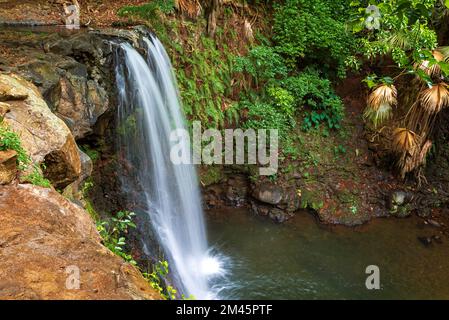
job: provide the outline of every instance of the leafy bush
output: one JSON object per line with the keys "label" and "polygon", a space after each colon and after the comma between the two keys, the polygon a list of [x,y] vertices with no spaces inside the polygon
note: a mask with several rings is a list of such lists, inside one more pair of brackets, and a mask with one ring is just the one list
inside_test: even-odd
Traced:
{"label": "leafy bush", "polygon": [[347,31],[345,26],[343,10],[336,10],[342,7],[347,1],[342,0],[338,1],[332,1],[331,6],[329,1],[319,0],[286,0],[284,4],[274,6],[276,7],[273,38],[275,42],[276,51],[284,55],[290,64],[295,66],[299,58],[306,58],[312,61],[317,61],[325,67],[332,69],[336,66],[339,76],[344,76],[345,62],[350,56],[355,44],[354,39],[351,33]]}
{"label": "leafy bush", "polygon": [[308,69],[295,76],[290,77],[281,82],[284,88],[294,96],[296,106],[304,110],[304,114],[303,129],[308,130],[314,126],[317,127],[322,123],[326,124],[329,129],[338,129],[341,121],[344,115],[344,106],[340,98],[335,93],[329,80],[320,77],[318,72],[312,69]]}
{"label": "leafy bush", "polygon": [[128,228],[136,228],[136,225],[131,221],[135,215],[133,212],[125,211],[121,211],[116,214],[116,217],[112,217],[109,221],[97,221],[97,229],[101,236],[103,240],[104,245],[108,248],[114,253],[121,257],[126,261],[136,266],[136,261],[132,257],[132,256],[124,251],[124,248],[126,244],[126,240],[125,236],[128,232]]}
{"label": "leafy bush", "polygon": [[166,285],[165,280],[167,278],[169,271],[169,267],[168,262],[164,260],[157,263],[153,265],[153,269],[151,273],[143,273],[143,275],[154,289],[158,291],[164,299],[168,300],[172,300],[176,299],[177,290],[170,285]]}
{"label": "leafy bush", "polygon": [[435,0],[380,0],[376,5],[380,12],[379,25],[376,30],[367,30],[365,22],[368,14],[365,9],[368,5],[367,1],[357,0],[351,2],[351,6],[356,10],[351,10],[352,14],[351,23],[353,32],[359,36],[359,53],[369,59],[375,58],[377,56],[390,55],[398,66],[402,68],[405,67],[412,69],[411,65],[415,57],[423,50],[434,50],[437,46],[437,37],[435,31],[430,28],[431,22],[431,18],[435,4]]}
{"label": "leafy bush", "polygon": [[282,112],[286,114],[290,117],[294,116],[295,108],[295,97],[287,90],[277,86],[275,87],[270,87],[267,89],[267,93],[270,98],[275,106]]}
{"label": "leafy bush", "polygon": [[243,102],[243,106],[248,109],[248,119],[244,125],[246,128],[259,129],[279,129],[279,135],[281,138],[287,136],[290,131],[295,125],[296,123],[294,118],[281,110],[281,109],[273,105],[268,103],[258,102],[252,103],[247,101]]}
{"label": "leafy bush", "polygon": [[127,16],[136,16],[141,18],[150,20],[157,17],[158,11],[159,11],[165,14],[169,14],[173,12],[175,8],[175,4],[174,0],[155,0],[148,3],[138,6],[127,6],[123,7],[118,10],[117,14],[122,17]]}
{"label": "leafy bush", "polygon": [[48,188],[52,187],[50,181],[43,176],[37,165],[33,165],[33,171],[29,174],[22,177],[21,176],[21,181],[24,182],[28,182],[34,185],[40,186],[43,187]]}
{"label": "leafy bush", "polygon": [[286,76],[288,71],[283,59],[272,47],[261,45],[263,46],[257,46],[251,49],[245,57],[236,57],[234,61],[234,72],[245,72],[254,78],[257,83]]}

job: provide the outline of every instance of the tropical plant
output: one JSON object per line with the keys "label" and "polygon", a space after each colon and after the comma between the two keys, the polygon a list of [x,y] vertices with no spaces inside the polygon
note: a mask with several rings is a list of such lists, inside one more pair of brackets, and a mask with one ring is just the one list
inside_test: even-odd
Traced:
{"label": "tropical plant", "polygon": [[158,291],[164,299],[168,300],[172,300],[176,299],[177,291],[175,288],[167,284],[167,279],[169,272],[169,266],[167,260],[162,260],[164,261],[159,261],[152,266],[152,273],[143,273],[143,275],[154,289]]}
{"label": "tropical plant", "polygon": [[[448,47],[438,47],[436,32],[432,28],[432,17],[438,1],[432,0],[378,0],[375,8],[377,25],[371,29],[366,26],[367,16],[374,13],[364,9],[368,6],[367,1],[355,1],[351,4],[359,8],[351,25],[355,34],[359,37],[360,49],[359,53],[368,59],[372,60],[377,57],[391,57],[395,63],[398,70],[394,78],[385,77],[380,79],[371,75],[365,80],[371,90],[364,113],[365,119],[372,124],[375,131],[374,136],[386,126],[378,129],[380,124],[392,127],[391,142],[388,147],[397,159],[397,166],[402,177],[413,170],[420,176],[420,169],[425,164],[426,156],[432,145],[432,138],[437,115],[444,109],[449,106],[449,91],[447,83],[449,72],[449,66],[448,62],[449,52]],[[398,90],[393,82],[399,85],[399,93],[404,92],[400,108],[393,109],[398,103]],[[403,83],[399,79],[406,77]]]}
{"label": "tropical plant", "polygon": [[[33,165],[33,168],[30,174],[25,175],[20,178],[21,182],[28,182],[34,185],[40,186],[46,188],[50,188],[51,186],[51,182],[42,175],[41,170],[38,165]],[[45,165],[41,165],[43,169],[45,169]]]}
{"label": "tropical plant", "polygon": [[370,120],[374,125],[376,127],[381,123],[391,118],[393,109],[392,107],[397,105],[397,88],[393,85],[383,84],[378,86],[372,91],[368,97],[367,104],[364,113],[364,117]]}
{"label": "tropical plant", "polygon": [[131,255],[126,253],[124,249],[126,242],[126,234],[128,234],[129,228],[136,228],[136,226],[132,220],[135,215],[135,213],[128,211],[119,211],[114,218],[113,216],[109,221],[97,221],[97,229],[101,236],[104,244],[106,247],[129,263],[136,265],[136,261],[132,257]]}

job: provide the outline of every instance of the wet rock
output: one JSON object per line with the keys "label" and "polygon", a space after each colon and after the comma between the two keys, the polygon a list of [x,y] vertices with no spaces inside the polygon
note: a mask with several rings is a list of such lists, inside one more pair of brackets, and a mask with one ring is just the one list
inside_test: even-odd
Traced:
{"label": "wet rock", "polygon": [[[2,61],[4,65],[35,85],[40,91],[51,110],[67,124],[76,139],[84,138],[91,133],[99,117],[105,113],[110,107],[110,98],[114,96],[115,80],[113,75],[112,60],[112,52],[105,39],[109,36],[88,32],[84,32],[67,35],[54,33],[50,35],[37,37],[32,41],[16,38],[12,39],[0,31],[0,42],[5,42],[5,45],[18,49],[24,62],[16,66],[14,59]],[[18,93],[14,95],[8,94],[7,100],[26,98]],[[42,44],[46,53],[42,55]]]}
{"label": "wet rock", "polygon": [[11,110],[5,115],[4,122],[21,137],[22,145],[30,156],[33,162],[37,164],[46,161],[46,177],[58,188],[63,188],[80,177],[81,169],[81,164],[77,146],[72,134],[64,122],[51,112],[40,93],[34,85],[20,77],[14,74],[4,74],[0,73],[0,84],[6,84],[15,92],[19,92],[21,97],[27,97],[22,101],[8,100]]}
{"label": "wet rock", "polygon": [[427,222],[432,226],[437,228],[441,228],[441,224],[436,221],[432,219],[428,219]]}
{"label": "wet rock", "polygon": [[93,170],[93,163],[90,157],[82,151],[78,149],[81,162],[81,173],[78,179],[64,188],[63,193],[64,196],[73,202],[85,208],[84,196],[82,190],[83,184],[87,178],[91,177]]}
{"label": "wet rock", "polygon": [[418,239],[424,246],[429,247],[432,243],[432,238],[430,237],[417,237]]}
{"label": "wet rock", "polygon": [[59,100],[56,102],[55,111],[58,116],[65,121],[76,138],[81,138],[92,132],[92,129],[98,118],[108,109],[109,105],[108,96],[105,90],[94,81],[90,80],[83,76],[78,76],[68,73],[59,82],[60,91]]}
{"label": "wet rock", "polygon": [[93,163],[90,157],[85,153],[82,150],[78,149],[79,155],[80,155],[81,167],[81,174],[79,178],[79,183],[83,183],[86,179],[92,175],[93,167]]}
{"label": "wet rock", "polygon": [[226,201],[229,205],[238,206],[238,207],[243,205],[247,202],[248,188],[248,183],[246,178],[242,176],[238,175],[228,179],[227,183],[226,192],[225,196],[227,201]]}
{"label": "wet rock", "polygon": [[442,242],[442,240],[441,236],[437,235],[433,235],[435,236],[432,236],[433,240],[439,244],[443,243]]}
{"label": "wet rock", "polygon": [[262,216],[268,216],[272,207],[265,205],[259,204],[254,201],[251,201],[251,210],[254,214]]}
{"label": "wet rock", "polygon": [[0,185],[8,184],[12,182],[15,178],[17,173],[17,152],[12,150],[7,150],[9,151],[0,151]]}
{"label": "wet rock", "polygon": [[410,206],[408,204],[411,199],[411,195],[405,191],[399,190],[395,190],[390,192],[388,196],[387,203],[387,207],[390,214],[396,217],[400,218],[404,218],[410,216],[411,214]]}
{"label": "wet rock", "polygon": [[292,217],[290,214],[282,210],[276,208],[272,208],[269,212],[269,217],[274,221],[277,223],[282,223],[286,221]]}
{"label": "wet rock", "polygon": [[[0,254],[0,299],[160,299],[159,293],[152,289],[136,268],[126,262],[103,246],[95,225],[88,213],[53,190],[30,185],[0,186]],[[75,290],[66,286],[68,276],[79,270],[81,286]]]}
{"label": "wet rock", "polygon": [[257,185],[252,194],[254,198],[262,202],[270,204],[275,205],[280,203],[283,197],[283,190],[282,188],[278,186],[273,184],[263,183],[264,184]]}

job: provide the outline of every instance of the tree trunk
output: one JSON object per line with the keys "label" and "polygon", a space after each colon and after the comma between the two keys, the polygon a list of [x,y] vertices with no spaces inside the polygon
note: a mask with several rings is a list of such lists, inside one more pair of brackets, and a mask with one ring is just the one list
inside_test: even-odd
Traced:
{"label": "tree trunk", "polygon": [[207,22],[207,32],[209,36],[210,37],[214,37],[216,32],[217,22],[217,12],[219,9],[220,4],[220,0],[208,0],[208,4],[206,12]]}

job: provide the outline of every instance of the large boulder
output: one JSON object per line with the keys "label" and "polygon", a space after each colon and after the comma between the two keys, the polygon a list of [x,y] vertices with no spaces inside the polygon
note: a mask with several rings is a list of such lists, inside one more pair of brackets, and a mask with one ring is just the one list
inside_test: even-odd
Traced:
{"label": "large boulder", "polygon": [[109,105],[107,92],[93,80],[87,80],[87,76],[81,75],[75,75],[68,73],[59,80],[59,98],[55,103],[55,111],[58,116],[65,121],[70,128],[76,138],[81,138],[92,132],[92,129],[98,118],[101,115],[107,110]]}
{"label": "large boulder", "polygon": [[80,207],[72,203],[55,191],[31,185],[0,186],[0,279],[0,299],[160,299],[159,294],[152,289],[137,269],[114,254],[102,245],[100,237],[90,216]]}
{"label": "large boulder", "polygon": [[47,35],[39,33],[23,34],[17,31],[10,31],[6,32],[0,30],[0,43],[7,48],[14,48],[14,55],[6,56],[0,60],[0,69],[8,70],[17,74],[34,84],[39,90],[50,109],[65,122],[76,139],[84,138],[93,132],[98,119],[109,109],[111,96],[115,97],[113,92],[115,85],[112,63],[112,52],[108,42],[109,36],[91,32],[82,32],[70,34],[58,33],[52,33]]}
{"label": "large boulder", "polygon": [[17,169],[16,164],[17,158],[17,154],[18,153],[13,150],[9,150],[5,151],[0,151],[0,185],[7,184],[11,183],[14,179],[16,177]]}
{"label": "large boulder", "polygon": [[14,74],[10,74],[0,73],[0,100],[7,101],[10,111],[4,116],[4,121],[13,131],[17,132],[21,139],[23,148],[27,151],[34,163],[46,163],[45,175],[52,183],[57,188],[63,188],[77,179],[81,173],[81,163],[78,149],[73,136],[65,123],[55,115],[50,110],[36,87],[22,78]]}

